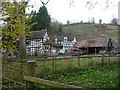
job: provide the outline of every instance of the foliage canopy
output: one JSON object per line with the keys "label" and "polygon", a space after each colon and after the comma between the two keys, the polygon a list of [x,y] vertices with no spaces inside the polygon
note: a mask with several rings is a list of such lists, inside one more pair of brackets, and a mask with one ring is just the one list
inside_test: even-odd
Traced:
{"label": "foliage canopy", "polygon": [[3,2],[2,5],[2,20],[4,21],[4,25],[2,29],[2,44],[3,48],[9,48],[11,50],[15,50],[17,47],[16,48],[18,40],[21,39],[25,39],[25,36],[29,36],[28,35],[27,31],[30,29],[33,24],[29,25],[28,26],[28,22],[30,22],[30,20],[31,16],[25,13],[25,12],[28,2]]}

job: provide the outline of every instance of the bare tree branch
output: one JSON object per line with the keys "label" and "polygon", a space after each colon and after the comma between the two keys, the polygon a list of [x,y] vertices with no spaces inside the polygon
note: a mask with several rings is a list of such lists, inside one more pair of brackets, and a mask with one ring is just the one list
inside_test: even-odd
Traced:
{"label": "bare tree branch", "polygon": [[69,6],[71,6],[69,7],[74,6],[74,0],[71,0]]}
{"label": "bare tree branch", "polygon": [[43,4],[43,6],[47,5],[50,0],[49,0],[46,2],[42,0],[39,1]]}
{"label": "bare tree branch", "polygon": [[[84,7],[87,7],[89,9],[94,9],[96,5],[100,4],[100,1],[98,0],[86,0],[85,3],[86,1],[86,6]],[[111,6],[115,7],[112,5],[113,1],[111,0],[104,0],[104,2],[105,6],[103,7],[107,8]],[[70,0],[70,6],[73,6],[71,5],[75,6],[74,5],[75,0]]]}

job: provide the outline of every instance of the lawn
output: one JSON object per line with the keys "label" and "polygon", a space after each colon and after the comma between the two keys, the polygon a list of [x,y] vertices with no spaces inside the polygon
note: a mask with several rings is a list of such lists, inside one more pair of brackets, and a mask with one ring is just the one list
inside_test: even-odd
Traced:
{"label": "lawn", "polygon": [[[101,58],[94,58],[82,59],[72,58],[74,59],[59,60],[55,60],[53,64],[53,61],[37,61],[36,64],[36,70],[35,75],[36,77],[40,77],[50,80],[57,81],[57,80],[64,83],[71,84],[79,86],[79,85],[85,87],[92,87],[92,85],[90,86],[88,86],[87,79],[88,77],[88,79],[93,76],[99,74],[99,73],[90,73],[91,71],[94,72],[98,69],[99,72],[102,70],[96,67],[101,65]],[[22,75],[20,71],[12,70],[7,68],[3,68],[3,77],[13,79],[16,81],[21,81],[23,83],[25,82],[21,79],[22,77],[23,76],[27,74],[26,73],[22,73]],[[21,68],[20,62],[16,62],[16,60],[13,60],[13,62],[10,60],[11,61],[3,62],[3,67],[8,67]],[[18,84],[10,82],[10,87],[18,87]],[[23,63],[23,65],[22,70],[23,68],[26,72],[27,70],[27,63]],[[4,86],[5,87],[8,87],[9,85],[9,81],[7,80],[6,80]],[[109,65],[109,60],[106,58],[105,57],[104,63],[108,63],[105,65]],[[116,62],[119,60],[110,59],[110,63],[112,62]],[[115,75],[118,75],[116,74],[117,72],[117,68],[116,71],[115,71],[113,67],[113,69],[115,72]],[[108,72],[106,71],[100,75],[104,75],[105,72]],[[117,84],[113,84],[114,88],[116,85]],[[82,80],[85,82],[78,82]],[[87,76],[84,76],[85,74],[86,73],[89,73],[87,74],[86,75]],[[48,75],[47,77],[43,77],[41,76],[45,76]],[[85,77],[83,78],[81,77],[83,76]],[[92,67],[92,68],[89,67],[93,66]],[[49,74],[53,73],[52,74],[52,75]],[[80,80],[78,81],[75,80]],[[102,69],[104,70],[104,68]],[[95,68],[96,70],[94,70]],[[85,70],[86,72],[84,72]],[[68,81],[67,79],[68,77]],[[5,85],[7,84],[7,86]],[[25,60],[26,62],[26,59]],[[80,72],[77,72],[78,71]],[[109,75],[109,72],[108,73]],[[80,73],[82,74],[79,74]],[[7,83],[6,82],[7,81]]]}
{"label": "lawn", "polygon": [[[81,66],[85,67],[89,66],[93,66],[96,67],[96,66],[101,64],[101,58],[97,59],[96,58],[86,59],[81,59],[73,58],[75,59],[60,60],[55,60],[54,62],[52,61],[42,61],[36,62],[37,67],[36,68],[36,76],[39,77],[37,76],[51,73],[60,72],[66,70],[64,71],[69,71],[75,68],[77,68]],[[105,59],[104,62],[105,63],[109,64],[109,60],[107,59]],[[111,59],[110,62],[117,62],[117,60],[115,60]]]}
{"label": "lawn", "polygon": [[99,66],[95,68],[94,68],[90,66],[91,67],[86,67],[86,68],[84,67],[76,68],[73,70],[69,72],[63,71],[62,73],[52,74],[48,74],[50,75],[40,77],[40,78],[49,80],[57,82],[64,83],[72,85],[80,86],[86,88],[117,88],[118,84],[117,86],[118,82],[118,70],[120,70],[120,67],[119,69],[117,64],[112,64],[114,65],[106,66]]}

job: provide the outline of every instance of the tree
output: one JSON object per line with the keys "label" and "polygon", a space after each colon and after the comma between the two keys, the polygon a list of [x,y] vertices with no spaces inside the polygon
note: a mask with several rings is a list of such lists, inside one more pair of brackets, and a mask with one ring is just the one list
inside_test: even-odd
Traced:
{"label": "tree", "polygon": [[80,23],[82,24],[83,23],[82,19]]}
{"label": "tree", "polygon": [[117,18],[113,18],[111,21],[111,24],[116,25],[117,25],[118,19]]}
{"label": "tree", "polygon": [[99,19],[99,24],[103,23],[102,22],[102,19]]}
{"label": "tree", "polygon": [[37,26],[36,28],[37,24],[36,26],[37,22],[37,17],[36,19],[37,15],[36,11],[31,11],[30,15],[32,16],[31,20],[32,21],[28,23],[30,24],[35,23],[35,25],[31,27],[30,31],[32,31],[37,30]]}
{"label": "tree", "polygon": [[63,27],[61,23],[56,20],[55,20],[51,22],[50,29],[50,33],[53,34],[60,34],[62,31]]}
{"label": "tree", "polygon": [[39,13],[33,12],[32,11],[33,16],[31,20],[33,24],[34,23],[38,23],[31,28],[32,31],[44,29],[49,29],[51,21],[50,15],[49,15],[46,7],[44,6],[42,6],[42,8],[41,6],[38,12]]}
{"label": "tree", "polygon": [[[94,9],[96,7],[94,6],[100,5],[101,6],[100,2],[101,4],[100,0],[87,0],[85,1],[86,5],[85,7],[87,7],[89,9]],[[110,6],[114,7],[116,4],[117,2],[118,4],[117,0],[115,4],[114,5],[114,1],[110,0],[104,0],[103,2],[103,6],[101,7],[108,8]],[[73,6],[74,6],[75,2],[76,1],[78,0],[70,0],[70,4],[69,2],[70,7]],[[79,0],[81,1],[83,0]]]}
{"label": "tree", "polygon": [[91,23],[95,23],[95,18],[92,18],[92,19]]}
{"label": "tree", "polygon": [[25,10],[27,6],[27,3],[29,2],[3,2],[2,5],[2,13],[3,11],[2,16],[3,16],[2,20],[3,20],[5,25],[4,26],[2,29],[2,36],[3,34],[2,40],[2,44],[3,48],[6,48],[10,50],[11,51],[15,51],[17,49],[17,45],[18,43],[18,47],[20,52],[20,56],[24,56],[26,55],[25,42],[25,37],[28,36],[27,30],[28,31],[32,25],[28,25],[28,22],[30,22],[30,18],[31,18],[29,15],[25,14]]}
{"label": "tree", "polygon": [[51,21],[51,26],[50,31],[53,32],[57,31],[59,27],[60,23],[56,20],[52,22]]}
{"label": "tree", "polygon": [[68,19],[67,21],[67,25],[70,25],[70,21]]}
{"label": "tree", "polygon": [[62,23],[60,23],[58,31],[60,33],[62,33],[63,29],[63,27]]}
{"label": "tree", "polygon": [[41,0],[40,1],[43,5],[43,6],[47,5],[50,0],[45,1],[47,2]]}

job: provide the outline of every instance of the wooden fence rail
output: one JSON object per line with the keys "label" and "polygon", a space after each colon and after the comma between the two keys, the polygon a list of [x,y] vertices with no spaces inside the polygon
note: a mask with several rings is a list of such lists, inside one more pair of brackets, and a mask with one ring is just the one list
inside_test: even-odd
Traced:
{"label": "wooden fence rail", "polygon": [[[96,55],[83,55],[73,54],[75,55],[69,54],[71,55],[63,55],[49,56],[40,56],[38,60],[37,58],[36,61],[45,61],[43,60],[49,61],[56,60],[54,59],[58,60],[69,59],[76,58],[80,59],[78,58],[89,58],[87,59],[95,57],[101,57],[102,59],[103,55],[104,54]],[[112,55],[108,56],[110,55],[108,55],[104,55],[104,57],[116,57]],[[120,55],[115,56],[118,57],[120,57]],[[72,56],[73,56],[73,57],[72,58]],[[45,57],[47,58],[44,58]]]}
{"label": "wooden fence rail", "polygon": [[21,85],[26,86],[26,84],[20,82],[7,78],[3,78],[3,79],[16,83]]}
{"label": "wooden fence rail", "polygon": [[[58,55],[54,56],[56,55],[52,56],[47,56],[46,60],[45,58],[44,60],[41,55],[41,57],[38,61],[37,59],[36,62],[43,61],[44,61],[44,65],[45,67],[45,62],[48,61],[52,61],[52,66],[55,70],[56,68],[56,64],[58,60],[66,60],[76,58],[78,60],[77,65],[80,66],[81,62],[80,63],[80,59],[84,58],[88,59],[97,58],[101,59],[101,65],[104,65],[105,63],[105,59],[107,59],[109,60],[109,61],[108,65],[110,63],[110,58],[115,57],[119,57],[120,55],[117,56],[104,54],[94,55],[83,55],[73,54],[70,54],[66,55]],[[42,58],[42,60],[40,59]],[[44,56],[43,55],[43,57],[44,57]],[[107,57],[108,57],[109,58],[107,58]]]}
{"label": "wooden fence rail", "polygon": [[3,68],[12,69],[13,70],[20,71],[26,73],[28,72],[22,69],[10,67],[4,67],[6,66],[2,67]]}
{"label": "wooden fence rail", "polygon": [[37,83],[45,85],[50,86],[54,88],[78,88],[82,90],[87,90],[85,89],[84,88],[72,85],[62,84],[64,83],[59,83],[47,80],[45,80],[38,78],[28,76],[24,76],[23,79],[30,82]]}

